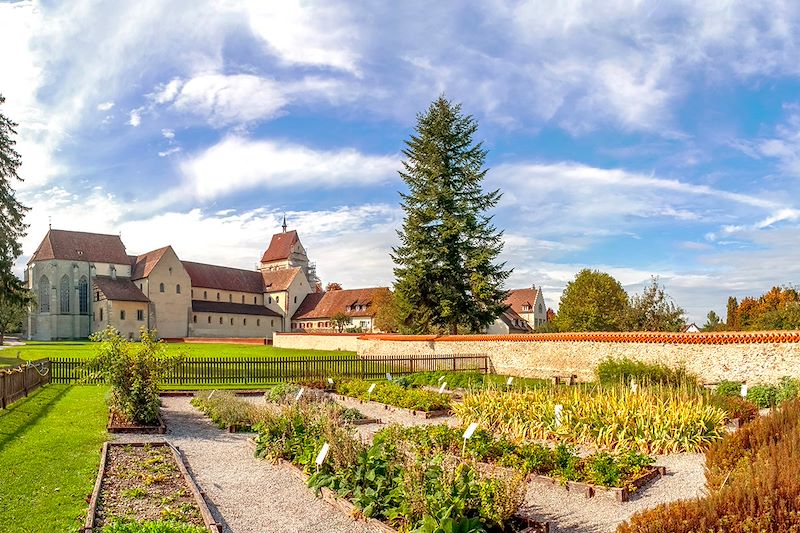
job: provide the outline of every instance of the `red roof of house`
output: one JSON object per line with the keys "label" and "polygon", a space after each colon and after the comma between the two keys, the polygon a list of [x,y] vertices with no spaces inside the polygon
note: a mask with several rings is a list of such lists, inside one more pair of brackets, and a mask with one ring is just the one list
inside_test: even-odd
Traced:
{"label": "red roof of house", "polygon": [[[294,315],[293,320],[329,318],[333,315],[340,312],[352,317],[366,317],[375,315],[375,310],[372,305],[373,300],[376,294],[383,291],[388,292],[389,288],[383,287],[373,288],[329,291],[324,293],[312,293],[307,295]],[[352,308],[359,305],[367,306],[365,310],[356,310]]]}
{"label": "red roof of house", "polygon": [[[517,313],[530,312],[534,310],[539,290],[540,289],[528,288],[522,289],[513,289],[509,291],[504,303],[508,305]],[[530,305],[530,311],[523,311],[523,305]]]}
{"label": "red roof of house", "polygon": [[262,271],[263,288],[264,292],[286,291],[301,269],[296,267],[294,268],[290,268],[271,271]]}
{"label": "red roof of house", "polygon": [[92,280],[95,288],[103,293],[108,300],[115,301],[123,301],[146,302],[150,301],[142,292],[139,288],[128,279],[114,279],[107,277],[97,277]]}
{"label": "red roof of house", "polygon": [[125,247],[118,235],[111,235],[50,229],[43,240],[28,262],[56,259],[116,264],[130,264],[129,257],[125,251]]}
{"label": "red roof of house", "polygon": [[280,233],[273,235],[269,246],[262,257],[261,262],[268,262],[282,260],[289,258],[294,245],[300,241],[296,231],[292,230],[284,233]]}
{"label": "red roof of house", "polygon": [[197,312],[205,312],[225,314],[238,314],[264,316],[280,317],[281,315],[274,311],[266,307],[258,305],[198,300],[192,300],[192,311]]}
{"label": "red roof of house", "polygon": [[169,245],[143,254],[136,257],[132,264],[132,279],[139,279],[148,277],[155,266],[167,251],[171,249]]}
{"label": "red roof of house", "polygon": [[189,275],[193,288],[209,288],[240,292],[263,293],[263,281],[261,272],[185,261],[181,262]]}

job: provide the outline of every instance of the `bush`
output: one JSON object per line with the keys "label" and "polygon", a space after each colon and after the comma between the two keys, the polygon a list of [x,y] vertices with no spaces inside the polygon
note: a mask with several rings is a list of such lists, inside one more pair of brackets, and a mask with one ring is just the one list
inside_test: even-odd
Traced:
{"label": "bush", "polygon": [[723,395],[713,394],[709,396],[708,403],[713,406],[725,411],[727,420],[738,418],[742,422],[747,422],[755,419],[758,415],[758,407],[754,404],[738,395]]}
{"label": "bush", "polygon": [[666,365],[641,362],[626,358],[620,359],[607,358],[596,367],[595,372],[599,382],[604,385],[630,385],[631,380],[635,380],[638,385],[655,385],[698,387],[698,381],[696,377],[688,372],[683,366],[672,368]]}
{"label": "bush", "polygon": [[782,377],[777,386],[776,402],[779,404],[785,401],[794,399],[800,397],[800,380],[787,377]]}
{"label": "bush", "polygon": [[800,402],[790,401],[783,408],[757,420],[711,447],[707,453],[707,479],[712,492],[705,498],[663,504],[653,509],[638,513],[617,529],[618,533],[711,533],[723,531],[733,533],[779,533],[800,531],[800,478],[797,474],[800,467]]}
{"label": "bush", "polygon": [[157,421],[160,404],[159,393],[159,379],[179,362],[180,357],[168,356],[162,343],[155,340],[155,332],[148,332],[145,328],[141,328],[141,339],[139,343],[130,342],[110,325],[106,329],[93,335],[91,339],[99,343],[96,356],[86,364],[91,368],[97,368],[101,370],[90,374],[89,378],[102,377],[111,387],[108,406],[121,417],[136,424],[151,424]]}
{"label": "bush", "polygon": [[742,382],[725,380],[718,384],[718,385],[714,390],[714,394],[721,396],[735,397],[741,397],[741,388]]}
{"label": "bush", "polygon": [[747,395],[747,400],[751,402],[760,408],[767,408],[777,405],[778,388],[776,386],[767,384],[760,384],[748,388]]}
{"label": "bush", "polygon": [[[446,382],[448,389],[462,389],[471,390],[489,388],[507,389],[507,381],[509,376],[494,374],[487,374],[476,372],[420,372],[406,375],[396,379],[395,383],[406,388],[428,386],[439,387],[442,382]],[[510,390],[519,390],[549,386],[550,382],[546,380],[530,378],[514,377]]]}
{"label": "bush", "polygon": [[377,383],[371,395],[368,391],[372,383],[364,380],[339,381],[336,385],[336,392],[362,400],[370,400],[402,408],[423,411],[430,411],[447,409],[451,405],[449,396],[426,390],[414,389],[405,389],[401,386],[391,382]]}
{"label": "bush", "polygon": [[240,398],[230,391],[203,391],[195,394],[190,403],[206,414],[220,428],[234,427],[240,430],[249,431],[266,417],[265,407],[255,405]]}

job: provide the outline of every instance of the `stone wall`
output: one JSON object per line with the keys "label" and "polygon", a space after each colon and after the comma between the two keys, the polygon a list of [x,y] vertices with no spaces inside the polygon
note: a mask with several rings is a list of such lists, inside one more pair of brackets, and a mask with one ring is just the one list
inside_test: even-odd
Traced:
{"label": "stone wall", "polygon": [[379,335],[363,336],[358,339],[358,354],[367,357],[408,355],[488,354],[495,372],[519,376],[547,378],[556,375],[578,375],[580,380],[592,380],[595,366],[606,357],[626,358],[675,366],[683,365],[706,383],[715,383],[725,379],[743,381],[752,384],[777,381],[784,375],[800,377],[800,332],[727,332],[710,334],[698,333],[608,333],[483,336],[406,336]]}
{"label": "stone wall", "polygon": [[313,350],[344,351],[348,351],[357,352],[360,334],[316,333],[280,333],[276,332],[273,336],[273,347],[285,348]]}

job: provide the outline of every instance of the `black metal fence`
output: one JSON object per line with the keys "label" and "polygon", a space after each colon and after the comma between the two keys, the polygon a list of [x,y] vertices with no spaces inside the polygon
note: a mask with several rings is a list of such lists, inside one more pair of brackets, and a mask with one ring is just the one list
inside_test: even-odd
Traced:
{"label": "black metal fence", "polygon": [[[331,378],[351,378],[372,379],[381,377],[388,373],[395,375],[429,371],[469,371],[486,373],[488,369],[488,357],[484,354],[469,354],[463,355],[431,356],[401,356],[374,358],[342,357],[317,357],[313,356],[266,358],[262,359],[187,357],[183,359],[162,380],[163,385],[207,386],[212,385],[255,385],[289,381],[312,380]],[[99,369],[78,358],[51,358],[52,383],[98,383],[103,380],[96,375]]]}

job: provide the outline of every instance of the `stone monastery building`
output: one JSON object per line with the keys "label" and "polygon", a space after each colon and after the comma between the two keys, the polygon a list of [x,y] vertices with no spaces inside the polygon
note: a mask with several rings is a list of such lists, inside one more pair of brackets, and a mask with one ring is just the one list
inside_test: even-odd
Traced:
{"label": "stone monastery building", "polygon": [[181,260],[170,245],[135,257],[128,255],[120,236],[50,229],[29,261],[25,273],[25,284],[36,296],[36,306],[31,312],[25,325],[27,338],[35,340],[73,339],[84,338],[110,324],[130,339],[138,339],[140,328],[156,329],[160,338],[216,337],[271,338],[273,333],[303,330],[331,330],[331,315],[342,312],[349,316],[352,324],[367,332],[374,331],[372,302],[375,295],[389,288],[374,288],[319,292],[316,274],[296,231],[287,231],[284,221],[283,232],[275,235],[261,258],[258,269],[253,271]]}

